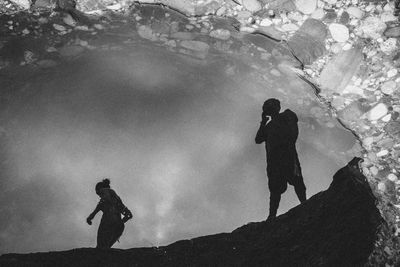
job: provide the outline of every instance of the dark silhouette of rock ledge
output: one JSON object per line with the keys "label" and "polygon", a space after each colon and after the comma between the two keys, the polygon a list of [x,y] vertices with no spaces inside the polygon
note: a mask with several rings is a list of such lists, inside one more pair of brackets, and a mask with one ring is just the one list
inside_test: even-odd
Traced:
{"label": "dark silhouette of rock ledge", "polygon": [[375,204],[375,199],[365,177],[359,172],[358,163],[359,159],[355,158],[346,166],[338,171],[334,176],[333,181],[328,190],[316,194],[303,204],[296,207],[272,221],[250,223],[235,230],[231,233],[224,233],[179,241],[164,247],[100,250],[92,248],[83,248],[66,251],[28,254],[5,254],[0,257],[0,266],[362,266],[366,264],[373,249],[378,227],[384,222]]}

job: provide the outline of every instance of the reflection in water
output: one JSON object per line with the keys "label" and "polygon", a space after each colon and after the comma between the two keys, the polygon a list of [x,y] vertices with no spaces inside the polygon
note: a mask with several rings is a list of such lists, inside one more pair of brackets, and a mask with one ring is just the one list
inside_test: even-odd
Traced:
{"label": "reflection in water", "polygon": [[[92,190],[96,181],[103,177],[111,177],[114,187],[133,212],[133,223],[127,225],[124,236],[116,247],[144,246],[165,244],[183,238],[231,230],[250,221],[263,220],[267,217],[268,198],[264,149],[253,142],[258,127],[261,105],[266,98],[276,97],[282,100],[282,107],[294,110],[299,117],[300,133],[297,147],[309,196],[327,188],[333,174],[341,164],[336,157],[351,148],[354,142],[352,136],[339,128],[328,128],[324,125],[335,127],[334,120],[325,125],[309,111],[309,107],[318,104],[301,100],[306,89],[298,86],[298,82],[266,73],[267,82],[252,73],[249,68],[235,61],[226,59],[200,65],[191,59],[148,48],[138,48],[127,56],[126,52],[96,52],[44,74],[28,79],[7,102],[7,111],[3,111],[2,117],[6,148],[1,156],[8,161],[1,169],[9,182],[2,187],[1,209],[5,219],[0,224],[0,252],[50,250],[94,245],[98,221],[94,220],[95,227],[88,228],[84,219],[97,200]],[[282,199],[278,215],[299,203],[292,189]]]}

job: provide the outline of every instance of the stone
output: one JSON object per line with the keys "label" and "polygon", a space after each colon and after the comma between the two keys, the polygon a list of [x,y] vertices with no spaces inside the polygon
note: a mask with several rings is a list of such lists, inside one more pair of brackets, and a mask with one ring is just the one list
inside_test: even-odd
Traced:
{"label": "stone", "polygon": [[340,24],[344,24],[345,25],[349,23],[350,19],[350,18],[349,14],[345,11],[341,14],[339,21]]}
{"label": "stone", "polygon": [[284,32],[288,32],[295,31],[299,29],[299,26],[295,25],[297,24],[290,23],[289,24],[285,24],[281,26],[281,28]]}
{"label": "stone", "polygon": [[67,30],[64,26],[57,24],[53,24],[53,28],[57,30],[58,31],[66,31]]}
{"label": "stone", "polygon": [[288,45],[292,52],[304,65],[308,65],[315,61],[319,57],[323,55],[326,51],[325,44],[325,40],[327,36],[327,29],[325,24],[318,20],[312,18],[308,18],[289,40]]}
{"label": "stone", "polygon": [[31,4],[30,0],[10,0],[10,2],[11,2],[23,9],[29,9]]}
{"label": "stone", "polygon": [[382,93],[389,95],[393,94],[393,93],[395,90],[397,86],[396,82],[391,80],[390,81],[386,81],[381,87],[381,88]]}
{"label": "stone", "polygon": [[386,187],[385,183],[381,182],[379,182],[377,188],[378,186],[378,190],[382,192],[385,192],[386,191]]}
{"label": "stone", "polygon": [[68,25],[72,27],[76,26],[77,23],[75,19],[74,20],[70,14],[66,14],[63,19],[63,22]]}
{"label": "stone", "polygon": [[385,132],[394,138],[400,138],[400,122],[398,121],[392,121],[387,124],[386,124],[384,128]]}
{"label": "stone", "polygon": [[389,55],[398,50],[397,47],[397,39],[393,38],[392,38],[387,39],[387,40],[380,44],[380,47],[381,51],[387,55]]}
{"label": "stone", "polygon": [[79,55],[85,50],[84,47],[77,45],[73,45],[69,46],[65,46],[58,50],[61,56],[64,57],[75,57]]}
{"label": "stone", "polygon": [[218,29],[211,31],[209,35],[214,38],[223,40],[227,40],[229,39],[231,35],[229,30],[223,29]]}
{"label": "stone", "polygon": [[362,142],[364,146],[369,147],[373,144],[374,140],[374,138],[372,137],[367,137],[365,138],[364,138]]}
{"label": "stone", "polygon": [[384,36],[389,37],[400,37],[400,26],[398,26],[396,27],[389,28],[384,32]]}
{"label": "stone", "polygon": [[262,7],[259,1],[257,0],[242,0],[242,4],[245,9],[251,12],[256,12],[260,10],[261,10]]}
{"label": "stone", "polygon": [[348,28],[344,25],[335,23],[333,23],[329,25],[329,30],[332,37],[335,41],[340,42],[346,42],[349,38],[349,32]]}
{"label": "stone", "polygon": [[376,17],[370,16],[363,20],[359,28],[359,29],[363,34],[364,37],[369,38],[376,39],[380,38],[382,34],[386,29],[386,23],[385,23],[378,18]]}
{"label": "stone", "polygon": [[322,71],[320,77],[319,81],[322,87],[335,92],[341,93],[346,87],[351,80],[353,76],[358,70],[362,60],[362,53],[360,49],[356,48],[352,48],[352,49],[345,51],[340,52],[340,53],[333,57]]}
{"label": "stone", "polygon": [[391,119],[392,115],[391,114],[387,114],[387,115],[381,118],[381,121],[385,122],[389,122]]}
{"label": "stone", "polygon": [[380,151],[375,155],[378,157],[383,157],[389,154],[389,151],[385,149]]}
{"label": "stone", "polygon": [[311,18],[318,19],[316,20],[321,20],[325,15],[325,13],[323,9],[319,8],[320,9],[317,9],[311,14]]}
{"label": "stone", "polygon": [[393,12],[385,12],[383,13],[382,13],[380,17],[381,21],[386,23],[387,22],[396,21],[397,19],[397,17],[393,15]]}
{"label": "stone", "polygon": [[34,6],[35,8],[44,9],[50,9],[53,5],[53,4],[51,0],[37,0],[34,2]]}
{"label": "stone", "polygon": [[268,18],[265,18],[261,20],[260,25],[260,26],[264,26],[267,27],[272,25],[273,24],[272,20]]}
{"label": "stone", "polygon": [[297,10],[304,14],[308,15],[314,12],[317,6],[317,0],[295,0],[295,3]]}
{"label": "stone", "polygon": [[379,103],[370,110],[367,114],[367,116],[368,120],[373,121],[375,121],[383,117],[388,113],[388,109],[386,105],[383,103]]}
{"label": "stone", "polygon": [[392,69],[387,72],[387,77],[390,78],[391,78],[397,75],[398,71],[397,69]]}
{"label": "stone", "polygon": [[225,14],[226,10],[226,7],[223,6],[221,7],[218,9],[217,8],[216,15],[219,16],[223,16],[221,15]]}
{"label": "stone", "polygon": [[387,176],[387,179],[393,182],[397,181],[398,178],[395,174],[391,173]]}
{"label": "stone", "polygon": [[363,17],[364,13],[362,10],[357,7],[353,6],[352,6],[348,8],[347,7],[346,11],[350,16],[351,17],[358,18],[356,19],[361,19]]}
{"label": "stone", "polygon": [[152,28],[146,25],[142,25],[137,28],[137,29],[139,36],[145,39],[152,41],[156,41],[158,39],[156,35],[154,34]]}
{"label": "stone", "polygon": [[344,121],[351,122],[359,121],[360,118],[364,112],[363,112],[360,104],[358,101],[354,101],[351,103],[343,109],[338,112],[339,119],[340,118],[344,120]]}

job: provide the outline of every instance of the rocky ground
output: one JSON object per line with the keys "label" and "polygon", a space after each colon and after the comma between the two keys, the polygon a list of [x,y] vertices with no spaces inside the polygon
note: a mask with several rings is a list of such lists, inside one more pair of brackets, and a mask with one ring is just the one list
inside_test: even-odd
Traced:
{"label": "rocky ground", "polygon": [[[26,254],[8,254],[0,257],[0,265],[5,266],[158,266],[363,266],[368,260],[370,254],[374,247],[377,228],[383,221],[375,204],[375,199],[365,177],[361,173],[355,160],[336,173],[329,189],[312,197],[305,203],[294,208],[275,220],[248,224],[237,229],[233,232],[201,237],[189,240],[182,240],[165,247],[139,248],[124,250],[113,249],[109,250],[85,249],[77,249],[68,251]],[[371,261],[370,266],[384,266],[380,261]],[[386,265],[395,265],[394,259],[388,259]]]}
{"label": "rocky ground", "polygon": [[[324,106],[309,111],[323,124],[324,116],[333,115],[360,140],[359,150],[364,160],[363,170],[375,195],[379,200],[379,209],[389,225],[380,231],[380,238],[376,243],[375,258],[383,260],[398,258],[399,211],[400,129],[399,114],[400,110],[399,75],[400,54],[399,50],[400,24],[398,18],[399,2],[390,1],[328,0],[279,0],[205,1],[195,6],[192,1],[141,1],[168,4],[171,8],[158,4],[142,4],[131,1],[79,1],[75,8],[73,1],[38,0],[33,3],[27,0],[7,0],[0,3],[0,35],[5,37],[0,40],[0,72],[11,73],[23,65],[33,71],[50,69],[65,61],[72,60],[89,50],[112,50],[137,42],[150,42],[175,52],[188,55],[199,61],[220,53],[224,53],[239,57],[260,73],[267,72],[278,79],[286,75],[298,75],[312,86],[316,97]],[[281,62],[278,68],[273,67],[272,61]],[[237,70],[227,67],[226,71],[234,74]],[[104,36],[110,39],[104,44]],[[4,82],[2,89],[10,85]],[[298,102],[305,101],[299,97]]]}

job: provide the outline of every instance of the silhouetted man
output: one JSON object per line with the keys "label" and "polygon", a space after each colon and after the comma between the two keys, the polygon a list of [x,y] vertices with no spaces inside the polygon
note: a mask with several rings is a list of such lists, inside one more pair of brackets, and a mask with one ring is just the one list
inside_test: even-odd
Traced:
{"label": "silhouetted man", "polygon": [[304,184],[299,161],[296,149],[296,142],[298,135],[298,127],[297,125],[298,119],[295,113],[288,109],[281,113],[280,101],[272,98],[264,102],[262,109],[262,119],[255,140],[257,144],[265,143],[267,158],[267,168],[268,184],[270,192],[270,207],[268,219],[275,218],[278,210],[281,194],[285,192],[287,188],[287,183],[293,185],[296,193],[301,203],[306,201],[306,188]]}

